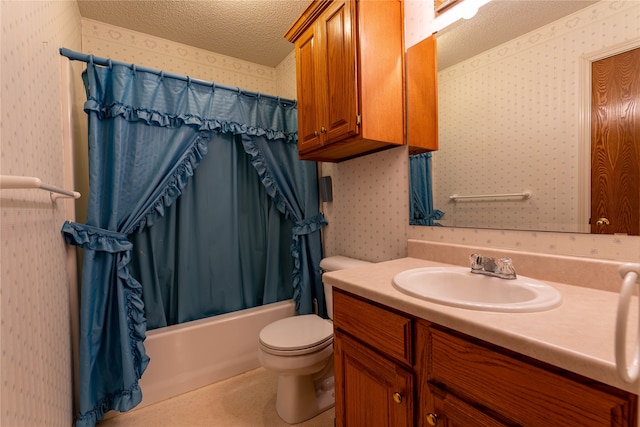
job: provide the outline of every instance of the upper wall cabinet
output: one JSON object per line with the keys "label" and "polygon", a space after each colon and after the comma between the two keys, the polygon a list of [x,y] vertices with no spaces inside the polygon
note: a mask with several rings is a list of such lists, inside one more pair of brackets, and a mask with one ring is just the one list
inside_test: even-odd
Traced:
{"label": "upper wall cabinet", "polygon": [[337,162],[405,143],[405,94],[404,73],[403,6],[400,0],[374,0],[340,1],[314,0],[284,36],[295,44],[297,77],[299,157],[304,160]]}
{"label": "upper wall cabinet", "polygon": [[433,35],[407,49],[406,59],[407,75],[407,140],[410,154],[417,154],[438,150],[438,115],[437,84],[437,61],[435,36]]}

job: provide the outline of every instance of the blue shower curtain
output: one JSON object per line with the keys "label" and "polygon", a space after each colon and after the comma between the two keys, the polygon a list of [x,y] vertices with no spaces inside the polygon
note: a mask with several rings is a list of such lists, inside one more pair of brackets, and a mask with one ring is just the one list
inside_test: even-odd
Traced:
{"label": "blue shower curtain", "polygon": [[410,225],[441,225],[433,221],[441,218],[445,214],[441,210],[435,209],[433,205],[432,186],[431,161],[432,153],[428,152],[409,156],[410,166]]}
{"label": "blue shower curtain", "polygon": [[77,427],[92,426],[109,410],[127,411],[136,406],[143,398],[138,382],[149,361],[143,345],[146,329],[141,284],[130,274],[129,265],[133,246],[128,236],[153,225],[182,193],[212,145],[232,143],[227,136],[231,133],[240,139],[276,207],[292,224],[292,291],[299,314],[310,313],[321,282],[319,268],[321,252],[319,229],[326,223],[318,209],[316,181],[310,179],[302,183],[298,179],[316,176],[315,162],[292,162],[297,134],[296,105],[272,98],[171,76],[117,62],[86,56],[87,68],[83,75],[87,92],[87,100],[84,107],[89,119],[89,158],[90,190],[86,224],[66,222],[61,230],[68,243],[82,247],[84,256],[82,276],[80,319],[80,406]]}
{"label": "blue shower curtain", "polygon": [[209,144],[209,151],[181,195],[152,226],[130,236],[133,246],[130,271],[142,286],[142,294],[148,330],[284,300],[293,296],[292,282],[293,258],[290,251],[293,223],[282,214],[268,194],[243,147],[241,135],[219,134],[220,143]]}

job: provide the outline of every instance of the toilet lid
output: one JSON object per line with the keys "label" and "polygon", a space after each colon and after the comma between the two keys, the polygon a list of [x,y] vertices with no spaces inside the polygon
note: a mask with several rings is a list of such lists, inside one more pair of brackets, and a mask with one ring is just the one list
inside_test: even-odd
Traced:
{"label": "toilet lid", "polygon": [[314,347],[333,341],[333,326],[331,322],[313,314],[289,317],[274,322],[262,329],[259,335],[260,341],[266,347],[277,350],[291,351]]}

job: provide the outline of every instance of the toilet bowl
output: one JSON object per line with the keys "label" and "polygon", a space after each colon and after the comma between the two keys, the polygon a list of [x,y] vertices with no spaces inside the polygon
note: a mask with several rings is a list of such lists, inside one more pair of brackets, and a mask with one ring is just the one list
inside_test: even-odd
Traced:
{"label": "toilet bowl", "polygon": [[[276,412],[287,423],[294,424],[307,420],[334,406],[335,398],[334,391],[333,350],[333,325],[331,320],[324,319],[314,314],[308,314],[281,319],[266,326],[260,331],[259,361],[264,368],[278,373],[278,384],[276,402]],[[323,271],[331,271],[369,264],[368,262],[340,256],[324,258],[320,264]],[[333,318],[331,286],[324,284],[324,290],[329,318]]]}

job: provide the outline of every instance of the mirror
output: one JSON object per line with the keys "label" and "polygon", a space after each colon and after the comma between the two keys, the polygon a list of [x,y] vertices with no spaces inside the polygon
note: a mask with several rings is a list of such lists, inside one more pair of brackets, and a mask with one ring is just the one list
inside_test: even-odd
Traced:
{"label": "mirror", "polygon": [[585,130],[584,96],[591,97],[584,88],[584,56],[635,37],[633,31],[620,27],[638,28],[632,22],[636,15],[629,12],[631,2],[617,9],[612,1],[559,1],[494,0],[481,7],[473,19],[458,21],[437,33],[439,74],[438,79],[439,149],[432,156],[433,207],[445,213],[437,222],[444,226],[548,231],[589,232],[590,202],[590,132]]}

